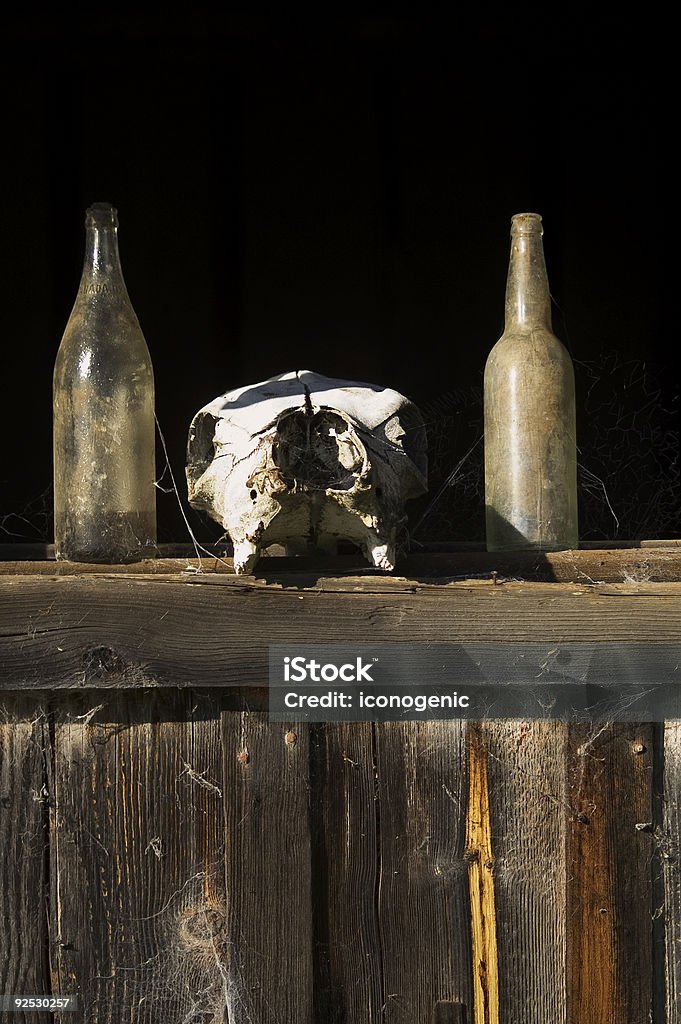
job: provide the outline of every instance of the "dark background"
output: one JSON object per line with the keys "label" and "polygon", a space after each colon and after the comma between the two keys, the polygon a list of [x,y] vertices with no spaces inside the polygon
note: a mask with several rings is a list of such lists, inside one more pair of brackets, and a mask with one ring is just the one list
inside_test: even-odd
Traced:
{"label": "dark background", "polygon": [[[323,21],[198,12],[191,16],[63,15],[52,24],[15,16],[2,35],[3,342],[0,480],[0,541],[50,539],[51,379],[54,357],[77,290],[82,260],[84,209],[94,201],[110,201],[119,209],[121,258],[126,281],[155,365],[158,416],[182,494],[187,428],[197,408],[226,390],[296,368],[391,385],[420,403],[430,429],[434,491],[480,435],[482,374],[487,353],[502,332],[511,214],[528,210],[542,213],[556,330],[577,364],[582,537],[670,536],[678,532],[678,374],[666,347],[674,332],[667,274],[661,252],[666,204],[659,176],[667,160],[671,109],[662,75],[662,28],[594,12],[524,20],[515,12],[443,19],[425,15],[348,14]],[[427,538],[482,538],[483,508],[479,444],[420,532]],[[159,493],[159,540],[187,540],[174,496]],[[195,516],[194,527],[205,540],[218,534]]]}

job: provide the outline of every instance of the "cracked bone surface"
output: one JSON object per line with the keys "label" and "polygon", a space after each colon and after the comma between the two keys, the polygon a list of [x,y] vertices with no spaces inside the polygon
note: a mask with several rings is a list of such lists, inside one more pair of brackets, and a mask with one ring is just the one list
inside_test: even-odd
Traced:
{"label": "cracked bone surface", "polygon": [[236,573],[251,573],[262,551],[272,544],[284,544],[288,552],[333,551],[339,538],[357,544],[372,564],[386,570],[394,569],[397,529],[405,522],[404,503],[427,490],[426,436],[422,417],[414,404],[394,390],[377,385],[328,378],[308,370],[298,370],[223,394],[197,412],[190,426],[187,454],[187,479],[190,504],[221,523],[233,542]]}

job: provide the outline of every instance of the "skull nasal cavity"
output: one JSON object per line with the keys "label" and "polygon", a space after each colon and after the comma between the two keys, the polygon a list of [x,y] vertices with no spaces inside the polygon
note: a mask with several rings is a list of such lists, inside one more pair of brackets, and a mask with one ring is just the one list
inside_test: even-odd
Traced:
{"label": "skull nasal cavity", "polygon": [[349,489],[354,486],[357,474],[361,472],[363,464],[363,456],[358,439],[347,420],[333,411],[320,411],[312,415],[303,409],[282,416],[279,422],[272,452],[274,462],[288,486],[306,490]]}

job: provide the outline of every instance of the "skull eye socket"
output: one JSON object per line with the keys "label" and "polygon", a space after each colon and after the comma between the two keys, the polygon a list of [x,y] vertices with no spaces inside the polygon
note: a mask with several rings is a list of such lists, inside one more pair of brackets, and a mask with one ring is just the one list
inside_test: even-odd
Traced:
{"label": "skull eye socket", "polygon": [[208,468],[216,455],[219,446],[215,440],[216,426],[219,420],[213,414],[202,412],[195,417],[190,429],[187,454],[187,468],[192,480],[197,481]]}
{"label": "skull eye socket", "polygon": [[251,489],[250,492],[250,497],[254,502],[257,498],[257,492],[255,489]]}

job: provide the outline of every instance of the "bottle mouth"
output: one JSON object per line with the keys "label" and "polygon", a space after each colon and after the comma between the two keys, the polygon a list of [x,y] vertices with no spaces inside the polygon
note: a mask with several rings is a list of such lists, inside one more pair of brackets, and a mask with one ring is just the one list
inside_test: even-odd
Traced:
{"label": "bottle mouth", "polygon": [[118,227],[118,221],[117,210],[109,203],[95,203],[86,209],[86,227],[90,225],[100,227]]}
{"label": "bottle mouth", "polygon": [[540,214],[534,213],[520,213],[513,216],[511,220],[511,235],[522,234],[536,234],[543,235],[542,219]]}

